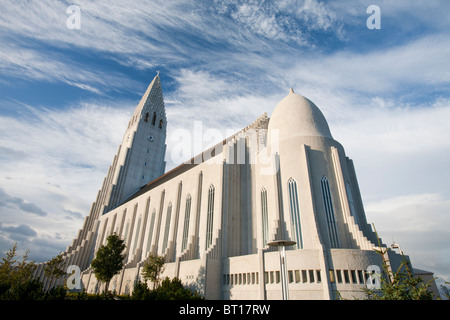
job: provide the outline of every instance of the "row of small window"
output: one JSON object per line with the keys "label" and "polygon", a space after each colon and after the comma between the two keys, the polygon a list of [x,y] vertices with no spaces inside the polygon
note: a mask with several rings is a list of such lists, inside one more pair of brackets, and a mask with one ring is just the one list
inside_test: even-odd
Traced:
{"label": "row of small window", "polygon": [[[320,270],[289,270],[288,273],[288,279],[289,283],[321,283],[321,275]],[[277,284],[279,281],[277,277],[277,279]]]}
{"label": "row of small window", "polygon": [[259,283],[258,272],[253,272],[251,273],[227,274],[223,274],[223,284],[228,286],[252,284],[257,284]]}
{"label": "row of small window", "polygon": [[358,284],[364,284],[367,279],[370,275],[362,270],[336,270],[330,269],[329,272],[330,277],[330,281],[331,283],[335,283]]}
{"label": "row of small window", "polygon": [[[334,270],[329,270],[330,282],[333,283],[360,284],[364,284],[369,275],[362,270]],[[289,283],[320,283],[322,282],[320,270],[288,270],[288,279]],[[223,274],[223,284],[228,286],[258,284],[258,272],[253,272],[251,273],[227,274]],[[281,279],[280,271],[266,271],[264,274],[264,283],[267,284],[280,283]]]}
{"label": "row of small window", "polygon": [[[156,114],[154,111],[153,116],[151,123],[154,126],[156,123]],[[144,117],[144,122],[148,122],[149,120],[149,113],[147,112]],[[163,121],[164,120],[160,119],[159,126],[159,128],[162,128],[163,126]]]}
{"label": "row of small window", "polygon": [[[288,277],[289,283],[321,283],[321,277],[320,270],[288,270]],[[253,272],[251,273],[227,274],[223,274],[223,284],[228,286],[252,284],[259,284],[258,276],[258,272]],[[280,271],[266,271],[264,274],[264,283],[269,284],[280,283],[281,279]]]}

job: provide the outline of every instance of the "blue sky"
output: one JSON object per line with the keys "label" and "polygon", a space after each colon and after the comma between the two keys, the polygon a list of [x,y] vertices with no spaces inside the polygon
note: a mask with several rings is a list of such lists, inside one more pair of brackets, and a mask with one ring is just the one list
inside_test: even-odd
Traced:
{"label": "blue sky", "polygon": [[[290,88],[314,101],[324,113],[334,138],[343,144],[348,156],[354,160],[368,220],[375,225],[385,243],[398,242],[417,268],[433,271],[441,279],[450,281],[450,196],[448,163],[450,159],[450,1],[369,1],[355,0],[333,1],[304,0],[262,1],[4,1],[0,3],[0,141],[0,251],[5,252],[17,241],[20,249],[30,249],[32,258],[38,261],[47,260],[66,248],[81,227],[120,142],[130,116],[151,80],[160,71],[168,119],[167,168],[176,166],[170,151],[177,142],[171,134],[178,128],[193,130],[193,121],[201,121],[203,129],[236,130],[243,128],[264,112],[269,114]],[[381,29],[369,30],[365,24],[370,15],[366,11],[369,5],[378,5],[381,10]],[[77,4],[81,11],[81,29],[67,29],[67,7]]]}

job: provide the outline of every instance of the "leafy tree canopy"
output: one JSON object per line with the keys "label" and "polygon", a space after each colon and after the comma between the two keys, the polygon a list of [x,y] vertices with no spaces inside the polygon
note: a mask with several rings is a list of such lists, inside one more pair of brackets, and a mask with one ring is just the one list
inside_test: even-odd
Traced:
{"label": "leafy tree canopy", "polygon": [[16,260],[17,243],[15,243],[11,249],[7,252],[5,257],[3,257],[0,266],[0,294],[13,287],[17,285],[22,284],[30,280],[34,271],[36,267],[35,263],[33,261],[29,262],[28,261],[29,250],[26,251],[22,258],[22,261],[20,262]]}
{"label": "leafy tree canopy", "polygon": [[124,265],[124,260],[126,255],[123,252],[126,246],[123,239],[121,239],[117,234],[113,234],[108,236],[106,245],[101,245],[97,252],[95,259],[92,261],[91,266],[96,277],[100,281],[106,284],[105,288],[105,292],[107,292],[110,280],[117,274],[121,271]]}
{"label": "leafy tree canopy", "polygon": [[66,274],[66,273],[63,268],[64,268],[64,263],[63,256],[64,255],[60,254],[58,255],[47,262],[45,267],[44,270],[46,274],[50,277],[54,277],[54,278],[58,279],[64,275]]}
{"label": "leafy tree canopy", "polygon": [[142,268],[142,276],[145,281],[149,280],[153,282],[155,287],[158,287],[159,279],[160,276],[164,269],[165,260],[164,256],[150,255],[143,265]]}

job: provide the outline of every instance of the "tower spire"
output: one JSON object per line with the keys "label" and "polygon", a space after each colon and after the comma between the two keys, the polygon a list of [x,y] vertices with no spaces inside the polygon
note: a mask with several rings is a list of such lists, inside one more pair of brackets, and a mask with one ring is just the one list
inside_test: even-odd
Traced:
{"label": "tower spire", "polygon": [[164,102],[161,85],[159,74],[159,71],[157,71],[157,75],[153,79],[147,88],[138,105],[137,106],[135,111],[133,115],[134,116],[142,112],[143,108],[147,106],[152,105],[156,106],[157,105],[161,112],[163,112],[165,118],[165,109]]}
{"label": "tower spire", "polygon": [[85,219],[83,227],[64,254],[66,260],[71,261],[83,270],[88,267],[90,260],[82,258],[81,252],[92,252],[98,229],[99,220],[102,215],[118,206],[148,182],[157,178],[163,174],[165,169],[166,133],[166,116],[159,74],[158,72],[145,92],[132,115],[122,141],[114,158],[95,201],[92,205],[89,215]]}
{"label": "tower spire", "polygon": [[157,74],[150,83],[135,110],[129,122],[128,127],[124,135],[121,147],[126,147],[127,153],[121,156],[126,157],[123,161],[126,168],[132,168],[126,180],[120,179],[122,185],[120,194],[116,200],[110,204],[113,206],[106,209],[110,210],[124,201],[146,183],[155,179],[162,175],[165,169],[165,160],[164,162],[166,147],[165,143],[166,137],[166,115],[163,94],[160,81],[159,72]]}

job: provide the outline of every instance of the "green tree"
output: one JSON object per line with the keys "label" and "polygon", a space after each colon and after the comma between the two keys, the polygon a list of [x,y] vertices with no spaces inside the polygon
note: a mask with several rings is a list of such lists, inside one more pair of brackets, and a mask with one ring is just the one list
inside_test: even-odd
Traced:
{"label": "green tree", "polygon": [[135,283],[133,291],[131,297],[132,300],[200,300],[204,298],[196,291],[193,291],[183,286],[181,280],[178,278],[169,279],[167,276],[156,289],[150,290],[144,282],[138,281]]}
{"label": "green tree", "polygon": [[124,265],[124,260],[126,255],[123,252],[126,246],[125,245],[124,240],[120,238],[117,234],[113,234],[107,237],[107,245],[102,245],[98,250],[95,259],[92,261],[91,266],[96,277],[100,281],[105,283],[105,295],[108,291],[109,283],[114,275],[118,274],[122,269]]}
{"label": "green tree", "polygon": [[[441,288],[443,293],[446,298],[450,300],[450,292],[448,288],[446,286],[442,285],[441,284]],[[450,284],[450,282],[445,282],[445,284]]]}
{"label": "green tree", "polygon": [[163,256],[159,256],[151,254],[148,258],[144,263],[142,267],[142,276],[145,281],[149,280],[153,282],[154,286],[154,288],[158,288],[159,280],[160,276],[164,269],[165,259]]}
{"label": "green tree", "polygon": [[155,291],[155,299],[160,300],[200,300],[204,298],[196,291],[194,292],[188,289],[183,287],[181,280],[178,278],[169,279],[167,276],[161,283],[161,284]]}
{"label": "green tree", "polygon": [[2,297],[2,299],[9,300],[44,300],[46,297],[42,284],[39,280],[35,279],[31,280],[32,279],[16,284],[7,290]]}
{"label": "green tree", "polygon": [[16,286],[23,284],[31,280],[34,271],[36,267],[34,261],[28,262],[29,249],[28,251],[27,249],[22,258],[22,262],[18,262],[16,258],[17,244],[16,242],[11,249],[7,252],[5,257],[2,258],[2,262],[0,264],[0,295],[3,295],[7,291],[12,289]]}
{"label": "green tree", "polygon": [[130,297],[133,300],[151,300],[153,297],[152,292],[148,287],[146,283],[139,280],[134,284],[134,287],[132,293]]}
{"label": "green tree", "polygon": [[[381,286],[379,290],[365,288],[368,298],[372,300],[429,300],[433,299],[433,293],[427,290],[431,286],[431,282],[424,283],[422,278],[414,276],[404,261],[395,273],[391,273],[384,268],[383,274],[380,278],[380,282]],[[391,278],[389,277],[389,273],[391,274]]]}
{"label": "green tree", "polygon": [[386,254],[385,255],[387,249],[381,247],[381,242],[377,234],[379,249],[374,249],[378,254],[382,256],[383,261],[382,265],[383,269],[383,273],[380,277],[380,289],[363,289],[366,293],[369,299],[374,300],[429,300],[433,299],[433,293],[427,290],[429,286],[430,288],[432,279],[428,282],[424,283],[422,278],[414,276],[409,266],[409,262],[402,253],[403,260],[396,272],[393,272],[390,267],[390,262]]}
{"label": "green tree", "polygon": [[64,262],[62,253],[61,253],[47,262],[45,267],[44,270],[46,275],[51,278],[55,278],[58,279],[67,273],[64,270]]}

